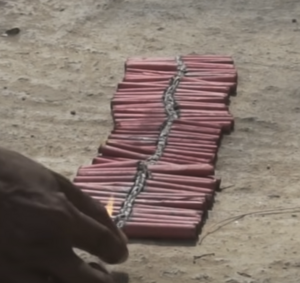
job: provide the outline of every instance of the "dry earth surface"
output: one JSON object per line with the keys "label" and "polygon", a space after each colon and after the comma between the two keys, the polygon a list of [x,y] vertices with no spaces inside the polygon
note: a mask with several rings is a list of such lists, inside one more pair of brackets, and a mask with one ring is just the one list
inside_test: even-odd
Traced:
{"label": "dry earth surface", "polygon": [[[17,26],[21,28],[21,34],[12,38],[0,38],[0,145],[20,151],[70,178],[74,176],[78,166],[89,163],[95,155],[99,143],[104,140],[112,128],[109,101],[124,72],[124,62],[127,57],[135,55],[170,56],[194,52],[233,55],[239,74],[238,96],[232,100],[231,110],[236,118],[236,131],[224,139],[217,164],[218,174],[222,177],[225,190],[218,194],[216,203],[204,230],[203,235],[216,223],[231,216],[268,209],[300,207],[299,140],[300,91],[299,87],[300,53],[300,2],[296,0],[187,0],[183,1],[141,0],[113,1],[95,0],[18,0],[0,1],[0,31]],[[129,282],[161,283],[166,282],[289,283],[300,282],[300,266],[299,209],[294,212],[272,215],[254,215],[235,221],[207,237],[200,246],[159,245],[155,242],[130,244],[131,257],[127,263],[113,268],[118,271],[128,273]],[[212,254],[193,262],[193,255]]]}

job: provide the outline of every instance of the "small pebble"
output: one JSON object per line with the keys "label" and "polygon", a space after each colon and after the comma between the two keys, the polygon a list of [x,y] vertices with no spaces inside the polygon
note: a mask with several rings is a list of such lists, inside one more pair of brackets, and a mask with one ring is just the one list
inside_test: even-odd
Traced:
{"label": "small pebble", "polygon": [[272,194],[273,195],[269,195],[269,198],[280,198],[280,195]]}
{"label": "small pebble", "polygon": [[292,23],[297,23],[297,19],[292,19]]}
{"label": "small pebble", "polygon": [[76,111],[71,111],[70,114],[72,115],[76,115]]}
{"label": "small pebble", "polygon": [[172,269],[164,271],[163,270],[163,274],[166,275],[175,275],[179,273],[179,270],[177,269]]}
{"label": "small pebble", "polygon": [[239,274],[241,276],[251,278],[251,275],[248,274],[244,272],[237,272],[237,274]]}
{"label": "small pebble", "polygon": [[13,28],[8,30],[7,30],[1,35],[4,36],[12,36],[16,35],[20,33],[20,29],[18,28]]}
{"label": "small pebble", "polygon": [[208,280],[210,277],[208,275],[202,274],[199,274],[192,276],[192,279],[195,280],[203,281],[204,280]]}

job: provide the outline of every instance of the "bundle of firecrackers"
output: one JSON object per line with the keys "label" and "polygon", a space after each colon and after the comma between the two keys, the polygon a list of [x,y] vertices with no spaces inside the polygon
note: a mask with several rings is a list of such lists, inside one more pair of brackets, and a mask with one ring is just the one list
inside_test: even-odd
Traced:
{"label": "bundle of firecrackers", "polygon": [[193,240],[198,237],[207,215],[213,204],[215,193],[219,189],[221,180],[214,175],[218,151],[224,134],[229,134],[234,128],[234,120],[229,110],[230,96],[236,93],[237,83],[237,72],[231,57],[214,55],[188,55],[168,58],[130,58],[126,61],[123,81],[118,84],[117,89],[111,101],[111,109],[114,127],[107,139],[98,149],[98,155],[94,157],[90,165],[80,167],[73,182],[83,191],[106,206],[109,214],[118,226],[124,231],[128,238],[171,239]]}

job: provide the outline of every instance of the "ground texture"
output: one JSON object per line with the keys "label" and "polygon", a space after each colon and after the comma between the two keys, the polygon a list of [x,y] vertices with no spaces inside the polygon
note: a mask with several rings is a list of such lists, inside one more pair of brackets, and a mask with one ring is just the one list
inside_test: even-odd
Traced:
{"label": "ground texture", "polygon": [[[224,139],[217,164],[218,175],[222,177],[224,190],[218,194],[216,203],[204,230],[203,235],[221,220],[240,214],[268,209],[300,207],[299,139],[300,91],[299,85],[300,55],[300,2],[296,0],[193,0],[178,1],[146,0],[109,1],[97,0],[39,0],[0,1],[0,31],[17,26],[22,29],[20,35],[13,38],[0,38],[0,145],[20,151],[72,179],[79,165],[90,163],[100,142],[105,140],[112,127],[109,103],[118,82],[122,77],[126,58],[133,55],[168,56],[192,53],[210,53],[230,55],[234,57],[239,74],[238,96],[232,100],[231,110],[236,118],[236,132]],[[297,210],[283,214],[247,216],[234,222],[211,234],[195,247],[135,243],[130,245],[130,261],[113,269],[128,273],[129,282],[162,283],[167,282],[266,283],[299,283],[300,273],[300,260],[299,215]],[[193,263],[193,255],[215,254],[198,259]]]}

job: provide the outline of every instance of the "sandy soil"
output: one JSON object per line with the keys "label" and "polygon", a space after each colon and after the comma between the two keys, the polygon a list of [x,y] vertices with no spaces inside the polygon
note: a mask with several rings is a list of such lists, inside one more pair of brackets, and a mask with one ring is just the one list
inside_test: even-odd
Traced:
{"label": "sandy soil", "polygon": [[[299,88],[300,38],[299,24],[291,20],[300,18],[300,2],[296,0],[202,0],[169,1],[155,0],[99,1],[89,0],[30,0],[0,1],[0,31],[17,26],[23,29],[18,37],[10,38],[0,38],[0,145],[20,151],[70,178],[75,174],[78,166],[89,163],[96,152],[99,143],[105,139],[112,127],[109,104],[109,100],[123,75],[125,58],[132,55],[167,56],[192,53],[216,53],[234,56],[240,77],[237,97],[233,99],[231,109],[236,119],[236,132],[224,139],[218,162],[218,173],[223,179],[224,191],[218,194],[217,201],[203,232],[204,235],[211,226],[228,217],[254,211],[300,206],[300,174],[298,170],[300,162],[299,135],[300,92]],[[300,274],[300,260],[299,215],[296,211],[283,214],[249,216],[234,222],[207,237],[202,244],[195,247],[159,245],[153,242],[145,244],[137,243],[130,245],[131,257],[128,262],[113,269],[128,273],[129,282],[161,283],[166,282],[286,283],[299,282]],[[193,263],[193,256],[214,253]]]}

